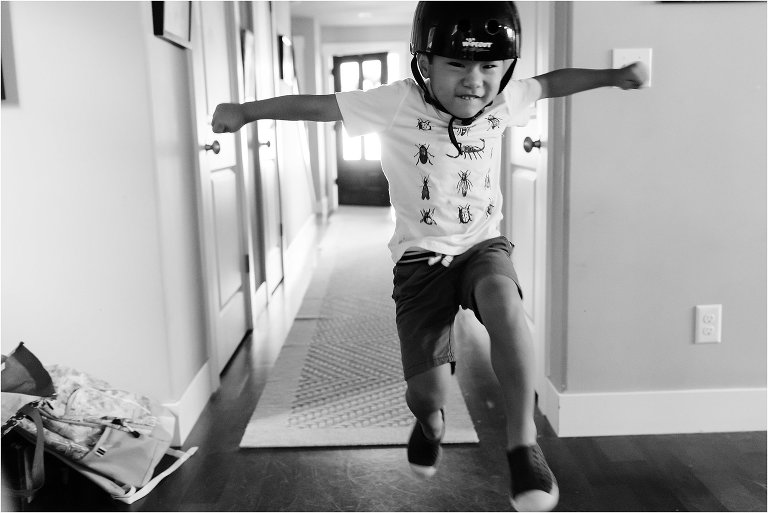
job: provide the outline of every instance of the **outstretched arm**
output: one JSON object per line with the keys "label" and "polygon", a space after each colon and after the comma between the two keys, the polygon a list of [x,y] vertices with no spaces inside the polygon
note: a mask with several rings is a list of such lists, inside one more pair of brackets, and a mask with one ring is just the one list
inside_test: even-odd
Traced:
{"label": "outstretched arm", "polygon": [[569,68],[557,70],[535,77],[540,83],[542,87],[542,98],[548,98],[566,96],[595,88],[611,86],[626,89],[635,89],[640,87],[647,81],[648,75],[647,70],[644,64],[637,62],[619,69],[589,69]]}
{"label": "outstretched arm", "polygon": [[342,117],[335,96],[336,95],[286,95],[242,104],[232,103],[224,103],[217,106],[213,114],[212,123],[213,133],[237,132],[245,124],[261,119],[269,119],[299,121],[316,121],[321,122],[340,121]]}

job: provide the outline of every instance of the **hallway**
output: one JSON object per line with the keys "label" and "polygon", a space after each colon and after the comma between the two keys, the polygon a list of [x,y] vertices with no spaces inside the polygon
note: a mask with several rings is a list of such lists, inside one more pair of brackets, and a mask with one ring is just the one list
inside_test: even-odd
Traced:
{"label": "hallway", "polygon": [[[184,446],[200,446],[198,453],[143,500],[130,507],[114,502],[76,475],[70,475],[66,488],[57,477],[55,462],[50,461],[51,476],[41,495],[24,509],[40,511],[69,510],[134,511],[505,511],[510,509],[507,496],[508,476],[504,451],[504,431],[498,390],[482,346],[468,339],[459,348],[457,375],[480,441],[477,445],[447,446],[438,474],[428,482],[414,478],[406,461],[404,447],[386,448],[240,449],[238,445],[290,327],[280,305],[286,302],[278,296],[257,326],[270,326],[244,342],[222,375],[222,388],[213,396]],[[711,434],[604,437],[559,439],[542,416],[536,418],[541,445],[561,485],[560,511],[766,511],[766,432]],[[343,207],[331,216],[320,251],[327,255],[337,251],[354,255],[356,245],[379,245],[383,256],[392,227],[388,208]],[[310,286],[304,305],[318,300]],[[383,257],[380,272],[392,272]]]}

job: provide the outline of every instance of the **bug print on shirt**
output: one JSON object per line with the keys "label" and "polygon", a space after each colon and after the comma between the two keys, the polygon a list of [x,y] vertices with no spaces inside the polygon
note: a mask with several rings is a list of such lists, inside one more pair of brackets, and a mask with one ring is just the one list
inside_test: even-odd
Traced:
{"label": "bug print on shirt", "polygon": [[498,129],[500,126],[501,120],[493,115],[490,115],[486,117],[486,119],[490,124],[492,130]]}
{"label": "bug print on shirt", "polygon": [[421,198],[423,200],[429,200],[430,198],[429,179],[430,175],[421,175],[422,185],[421,184],[422,189]]}
{"label": "bug print on shirt", "polygon": [[471,176],[471,171],[467,170],[465,171],[461,171],[458,173],[459,177],[459,181],[456,188],[461,193],[463,197],[466,197],[468,192],[472,187],[472,183],[469,179],[470,174]]}
{"label": "bug print on shirt", "polygon": [[434,155],[429,152],[429,145],[425,144],[415,144],[418,150],[414,157],[416,157],[416,165],[420,164],[428,164],[433,165],[431,158],[434,158]]}
{"label": "bug print on shirt", "polygon": [[432,217],[434,213],[435,209],[434,208],[430,209],[419,209],[422,217],[419,223],[424,223],[431,226],[437,224]]}
{"label": "bug print on shirt", "polygon": [[493,201],[490,197],[489,199],[489,203],[485,210],[486,218],[490,217],[492,215],[495,208],[495,204],[494,206]]}
{"label": "bug print on shirt", "polygon": [[446,154],[449,158],[453,158],[455,159],[462,156],[466,159],[469,158],[470,160],[479,159],[483,157],[485,149],[485,139],[480,139],[483,145],[482,147],[477,146],[459,143],[458,155],[454,156]]}
{"label": "bug print on shirt", "polygon": [[491,170],[489,169],[486,173],[485,177],[485,181],[484,186],[486,190],[490,190],[491,188],[491,181],[490,174]]}
{"label": "bug print on shirt", "polygon": [[472,217],[469,204],[458,207],[458,219],[461,224],[467,224],[472,221]]}
{"label": "bug print on shirt", "polygon": [[426,131],[432,131],[431,120],[424,120],[420,118],[419,117],[417,123],[417,127],[419,130]]}
{"label": "bug print on shirt", "polygon": [[457,136],[463,136],[461,137],[467,136],[470,132],[470,127],[460,126],[458,127],[454,126],[453,130]]}

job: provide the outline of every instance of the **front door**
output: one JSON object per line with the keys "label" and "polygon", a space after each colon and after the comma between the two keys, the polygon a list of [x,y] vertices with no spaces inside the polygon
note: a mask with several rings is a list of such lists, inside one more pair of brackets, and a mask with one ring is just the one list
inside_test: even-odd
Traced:
{"label": "front door", "polygon": [[[532,108],[530,121],[526,127],[514,127],[510,129],[508,150],[510,166],[509,180],[505,186],[504,197],[505,231],[515,245],[513,260],[524,295],[524,305],[534,342],[536,362],[536,388],[541,401],[549,372],[546,348],[546,314],[547,224],[548,114],[548,101],[540,101]],[[520,14],[525,43],[522,47],[522,54],[515,72],[515,78],[527,78],[548,72],[550,64],[549,53],[550,21],[553,17],[551,2],[517,2],[517,7]]]}
{"label": "front door", "polygon": [[[337,159],[337,179],[339,204],[354,205],[386,206],[390,205],[388,183],[383,173],[380,162],[381,149],[378,134],[370,134],[360,137],[350,137],[342,125],[339,121],[336,125]],[[334,57],[333,75],[335,91],[366,90],[387,83],[387,53]]]}
{"label": "front door", "polygon": [[207,300],[209,355],[213,368],[217,373],[221,372],[251,326],[248,301],[248,280],[246,272],[245,223],[242,206],[243,196],[242,164],[238,160],[238,138],[241,134],[214,134],[211,128],[212,115],[217,103],[237,101],[236,89],[233,84],[236,76],[233,42],[229,36],[233,25],[233,2],[194,2],[193,7],[194,30],[192,50],[199,166],[198,181],[198,206],[204,274],[203,278]]}

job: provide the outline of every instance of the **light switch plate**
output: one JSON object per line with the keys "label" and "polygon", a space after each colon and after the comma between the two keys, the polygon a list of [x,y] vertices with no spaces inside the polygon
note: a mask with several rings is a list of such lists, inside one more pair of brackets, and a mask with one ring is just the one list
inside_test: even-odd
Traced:
{"label": "light switch plate", "polygon": [[613,57],[613,68],[615,69],[620,68],[638,61],[643,62],[646,66],[648,74],[648,80],[642,87],[646,88],[651,87],[652,71],[652,48],[617,48],[612,51]]}

